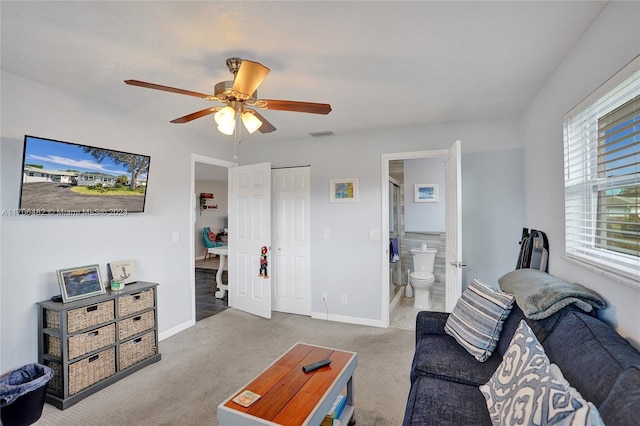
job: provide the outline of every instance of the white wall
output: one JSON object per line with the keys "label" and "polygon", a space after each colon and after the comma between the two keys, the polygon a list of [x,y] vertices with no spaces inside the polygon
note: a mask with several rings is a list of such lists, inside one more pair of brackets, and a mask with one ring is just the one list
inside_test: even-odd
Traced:
{"label": "white wall", "polygon": [[580,283],[602,294],[611,306],[601,312],[601,316],[640,348],[640,290],[605,277],[563,259],[564,245],[563,135],[563,115],[607,80],[620,69],[640,53],[640,2],[610,2],[538,93],[524,117],[526,220],[527,226],[546,231],[550,241],[550,273],[564,279]]}
{"label": "white wall", "polygon": [[462,187],[463,201],[462,206],[463,228],[462,242],[464,262],[467,266],[463,269],[463,284],[467,284],[476,277],[484,282],[498,288],[498,278],[507,272],[514,269],[520,248],[518,244],[523,226],[524,214],[523,194],[524,190],[524,177],[522,173],[524,165],[524,149],[519,149],[468,153],[462,156]]}
{"label": "white wall", "polygon": [[[270,160],[274,166],[311,164],[311,285],[312,311],[322,318],[326,316],[320,293],[327,293],[330,318],[375,325],[382,324],[382,291],[381,262],[388,263],[388,258],[381,259],[381,241],[369,241],[369,230],[380,230],[382,226],[381,154],[447,149],[458,139],[462,140],[463,162],[468,153],[490,151],[498,153],[521,148],[519,121],[515,120],[504,120],[445,124],[436,126],[391,129],[282,142],[269,147],[249,140],[240,154],[242,165]],[[463,231],[475,227],[487,235],[496,235],[494,242],[500,246],[510,247],[514,242],[512,231],[504,232],[502,224],[513,224],[516,243],[523,223],[522,210],[511,211],[496,208],[494,203],[504,201],[506,205],[522,205],[524,197],[520,191],[510,191],[505,197],[515,197],[508,200],[501,200],[498,191],[495,198],[479,198],[474,209],[494,212],[495,216],[482,215],[486,222],[477,221],[477,216],[463,216]],[[329,179],[355,177],[359,179],[359,203],[329,203]],[[468,172],[462,168],[463,189],[466,181],[477,179],[474,173],[482,173],[487,185],[501,187],[504,181],[522,181],[522,168],[506,167],[504,173],[492,172],[487,175],[480,164]],[[498,250],[497,257],[486,275],[497,278],[515,266],[514,254]],[[325,228],[330,230],[330,239],[323,239],[322,235]],[[341,304],[341,294],[347,294],[348,304]],[[487,251],[486,245],[478,244],[478,250]],[[463,246],[463,261],[468,252]]]}
{"label": "white wall", "polygon": [[[445,194],[445,164],[443,158],[424,158],[422,159],[410,159],[404,160],[404,183],[405,231],[424,232],[445,232],[446,205]],[[438,189],[438,202],[414,202],[414,184],[436,184]]]}
{"label": "white wall", "polygon": [[[22,148],[24,133],[61,140],[148,154],[151,158],[145,213],[118,217],[28,217],[6,214],[1,217],[0,298],[1,373],[37,360],[37,302],[60,293],[56,276],[56,269],[100,263],[102,276],[106,277],[106,264],[112,260],[135,259],[138,279],[160,283],[158,290],[158,318],[161,337],[188,326],[193,318],[193,293],[189,276],[194,272],[190,259],[190,243],[193,227],[190,217],[191,182],[190,171],[191,152],[224,159],[232,158],[230,144],[218,144],[214,139],[192,134],[183,127],[148,121],[145,117],[126,114],[119,110],[2,72],[1,77],[2,92],[1,101],[2,120],[1,135],[1,200],[3,209],[17,209],[21,172]],[[180,242],[172,243],[173,231],[179,232]]]}

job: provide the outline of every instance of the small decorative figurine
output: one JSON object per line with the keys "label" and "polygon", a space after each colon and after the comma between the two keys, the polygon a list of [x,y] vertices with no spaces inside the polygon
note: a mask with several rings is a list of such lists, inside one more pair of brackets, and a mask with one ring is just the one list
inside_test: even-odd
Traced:
{"label": "small decorative figurine", "polygon": [[264,245],[261,250],[260,269],[259,277],[260,276],[266,278],[268,278],[267,266],[268,266],[267,256],[268,248]]}

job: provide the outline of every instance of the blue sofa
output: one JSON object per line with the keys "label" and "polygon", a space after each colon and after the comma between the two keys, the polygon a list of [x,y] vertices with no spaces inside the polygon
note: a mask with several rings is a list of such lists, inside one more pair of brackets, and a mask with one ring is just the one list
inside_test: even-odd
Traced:
{"label": "blue sofa", "polygon": [[640,353],[609,326],[594,316],[570,304],[544,319],[536,320],[526,318],[519,305],[515,303],[505,322],[495,352],[484,362],[479,362],[452,337],[443,330],[448,317],[447,313],[422,311],[417,315],[415,352],[410,374],[411,388],[407,403],[403,425],[437,426],[492,425],[486,401],[478,387],[487,382],[498,367],[516,329],[522,318],[526,321],[543,347],[551,362],[559,366],[566,379],[586,400],[595,404],[606,426],[638,425],[640,417]]}

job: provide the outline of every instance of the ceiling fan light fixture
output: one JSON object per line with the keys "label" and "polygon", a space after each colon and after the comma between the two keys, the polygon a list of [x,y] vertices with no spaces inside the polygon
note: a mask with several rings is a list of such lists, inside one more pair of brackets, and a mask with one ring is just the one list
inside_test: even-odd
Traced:
{"label": "ceiling fan light fixture", "polygon": [[245,127],[249,132],[251,134],[258,130],[263,124],[261,120],[256,117],[252,112],[244,111],[241,116],[242,116],[242,120]]}
{"label": "ceiling fan light fixture", "polygon": [[235,120],[235,111],[231,106],[226,106],[219,110],[214,116],[216,123],[220,126],[227,128],[229,124],[233,124]]}
{"label": "ceiling fan light fixture", "polygon": [[226,135],[232,135],[234,134],[235,126],[235,120],[232,120],[232,121],[218,125],[217,129],[222,133]]}

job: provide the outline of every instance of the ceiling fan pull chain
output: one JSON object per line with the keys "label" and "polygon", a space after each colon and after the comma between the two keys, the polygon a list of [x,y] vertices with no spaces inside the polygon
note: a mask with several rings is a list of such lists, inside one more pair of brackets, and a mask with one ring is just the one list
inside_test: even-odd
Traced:
{"label": "ceiling fan pull chain", "polygon": [[241,127],[240,120],[241,118],[239,113],[236,113],[235,125],[234,140],[234,154],[233,159],[236,160],[238,159],[237,152],[237,147],[238,145],[241,141]]}

